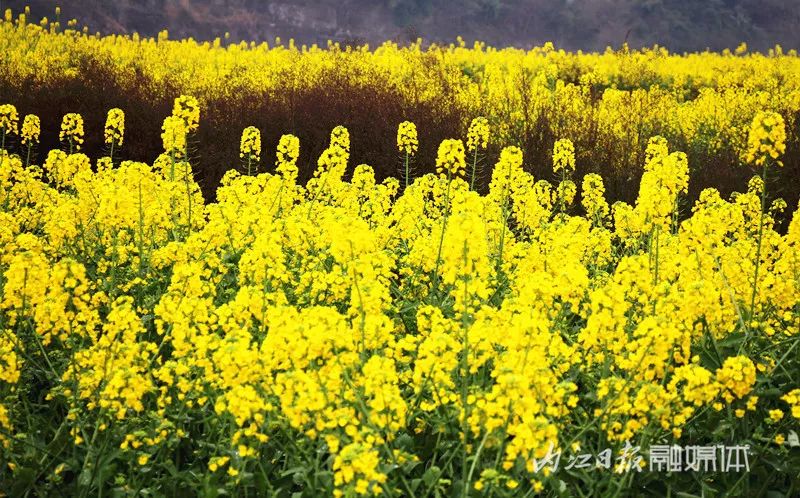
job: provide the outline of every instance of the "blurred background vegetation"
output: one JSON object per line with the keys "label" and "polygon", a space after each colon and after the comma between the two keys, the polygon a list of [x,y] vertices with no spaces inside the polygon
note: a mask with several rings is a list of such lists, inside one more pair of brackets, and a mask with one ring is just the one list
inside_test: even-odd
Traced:
{"label": "blurred background vegetation", "polygon": [[214,38],[229,33],[233,40],[271,40],[275,37],[293,38],[299,43],[324,43],[329,39],[352,43],[379,43],[388,39],[403,43],[420,37],[429,42],[450,42],[460,35],[468,41],[481,40],[497,46],[513,45],[525,47],[551,41],[558,47],[573,50],[603,50],[606,46],[619,47],[625,40],[633,47],[660,45],[676,52],[735,48],[743,40],[754,50],[765,50],[779,43],[786,49],[800,48],[800,10],[796,0],[378,0],[293,0],[271,1],[249,0],[80,0],[0,0],[0,7],[18,11],[30,4],[34,18],[52,15],[55,6],[60,3],[66,19],[77,18],[93,31],[153,35],[166,28],[176,37]]}

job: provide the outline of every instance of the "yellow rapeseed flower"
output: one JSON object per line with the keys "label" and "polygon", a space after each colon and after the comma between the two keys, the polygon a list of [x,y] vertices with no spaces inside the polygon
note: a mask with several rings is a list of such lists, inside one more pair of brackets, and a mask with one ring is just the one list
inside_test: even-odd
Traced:
{"label": "yellow rapeseed flower", "polygon": [[40,120],[38,116],[30,114],[24,117],[21,133],[21,138],[23,145],[32,145],[38,143],[41,130]]}
{"label": "yellow rapeseed flower", "polygon": [[409,121],[404,121],[399,125],[397,135],[397,146],[399,151],[411,156],[415,155],[418,148],[418,143],[417,130],[415,124]]}
{"label": "yellow rapeseed flower", "polygon": [[196,131],[199,125],[200,115],[200,107],[198,101],[195,97],[187,95],[181,95],[175,99],[173,107],[172,115],[179,118],[184,122],[187,134]]}
{"label": "yellow rapeseed flower", "polygon": [[0,129],[5,134],[16,135],[18,132],[18,126],[19,116],[16,107],[11,104],[2,104],[0,107]]}
{"label": "yellow rapeseed flower", "polygon": [[186,154],[187,148],[187,128],[186,121],[182,118],[174,115],[165,118],[162,128],[162,139],[164,150],[167,154],[171,155],[177,158],[182,158]]}
{"label": "yellow rapeseed flower", "polygon": [[746,156],[747,161],[757,166],[763,166],[768,160],[780,166],[784,164],[778,159],[786,152],[786,133],[784,120],[780,114],[773,112],[760,112],[753,118],[748,135],[748,148]]}
{"label": "yellow rapeseed flower", "polygon": [[112,108],[108,113],[104,129],[104,140],[106,144],[115,148],[122,147],[124,138],[125,122],[125,114],[120,108]]}
{"label": "yellow rapeseed flower", "polygon": [[84,141],[84,124],[82,116],[76,113],[68,113],[63,118],[61,125],[61,129],[59,137],[61,142],[67,144],[70,152],[79,150]]}
{"label": "yellow rapeseed flower", "polygon": [[458,139],[444,139],[441,143],[438,149],[436,163],[436,171],[441,175],[456,177],[460,176],[465,170],[466,166],[465,151],[463,142]]}
{"label": "yellow rapeseed flower", "polygon": [[489,127],[488,120],[484,117],[475,117],[472,121],[469,127],[467,137],[467,150],[472,151],[479,149],[486,149],[489,139]]}
{"label": "yellow rapeseed flower", "polygon": [[575,170],[575,153],[574,146],[571,140],[566,138],[557,140],[554,145],[552,158],[553,160],[553,171],[556,172],[563,171],[567,174]]}

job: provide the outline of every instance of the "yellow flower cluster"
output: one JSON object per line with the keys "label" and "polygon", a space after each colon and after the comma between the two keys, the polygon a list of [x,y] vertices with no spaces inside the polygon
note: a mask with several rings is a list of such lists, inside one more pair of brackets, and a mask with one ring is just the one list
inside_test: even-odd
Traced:
{"label": "yellow flower cluster", "polygon": [[181,158],[185,156],[187,152],[187,137],[188,129],[185,120],[178,116],[173,115],[165,118],[162,127],[162,134],[161,136],[164,150],[167,155],[177,158]]}
{"label": "yellow flower cluster", "polygon": [[24,117],[21,133],[22,145],[32,145],[38,143],[40,138],[41,126],[39,117],[35,115],[29,114]]}
{"label": "yellow flower cluster", "polygon": [[188,134],[189,133],[196,131],[199,125],[200,117],[200,107],[198,101],[195,97],[187,95],[181,95],[174,100],[172,115],[183,120]]}
{"label": "yellow flower cluster", "polygon": [[503,215],[507,216],[508,212],[511,207],[510,200],[511,193],[514,186],[518,185],[524,173],[522,169],[523,157],[522,151],[516,146],[502,148],[497,164],[493,169],[489,196],[494,198],[496,203],[500,206],[503,211]]}
{"label": "yellow flower cluster", "polygon": [[249,167],[251,162],[257,163],[260,159],[261,151],[261,132],[256,128],[251,126],[244,129],[241,137],[240,146],[240,158],[247,161]]}
{"label": "yellow flower cluster", "polygon": [[790,407],[793,418],[800,420],[800,389],[795,389],[790,392],[784,395],[781,399],[787,403]]}
{"label": "yellow flower cluster", "polygon": [[331,147],[336,147],[349,154],[350,148],[350,138],[349,131],[343,126],[338,126],[333,129],[331,133],[330,144]]}
{"label": "yellow flower cluster", "polygon": [[782,167],[782,163],[778,158],[784,154],[786,150],[786,135],[785,124],[783,118],[780,114],[773,112],[760,112],[754,118],[749,131],[748,138],[748,148],[746,158],[747,161],[758,166],[763,166],[768,160]]}
{"label": "yellow flower cluster", "polygon": [[11,104],[2,104],[0,107],[0,128],[4,134],[16,135],[18,132],[18,127],[19,117],[18,112],[15,106]]}
{"label": "yellow flower cluster", "polygon": [[475,151],[478,149],[486,149],[489,139],[489,133],[490,133],[488,121],[485,117],[477,117],[472,120],[469,127],[467,137],[467,151]]}
{"label": "yellow flower cluster", "polygon": [[104,136],[105,144],[114,148],[120,148],[123,144],[125,125],[125,112],[118,108],[112,108],[108,113],[104,129]]}
{"label": "yellow flower cluster", "polygon": [[582,204],[587,213],[587,217],[597,224],[602,224],[604,219],[609,215],[609,206],[604,196],[605,190],[602,178],[599,174],[590,173],[584,176],[582,187]]}
{"label": "yellow flower cluster", "polygon": [[43,169],[49,179],[57,186],[62,187],[73,186],[78,176],[84,176],[90,173],[91,169],[90,159],[85,155],[80,153],[68,154],[60,150],[51,150],[48,154],[46,159],[43,165]]}
{"label": "yellow flower cluster", "polygon": [[750,358],[738,356],[726,359],[722,367],[717,373],[717,380],[725,391],[723,395],[729,403],[736,398],[743,398],[751,391],[756,379],[756,371],[755,366]]}
{"label": "yellow flower cluster", "polygon": [[445,139],[439,146],[436,161],[436,171],[441,175],[449,177],[459,177],[465,170],[466,166],[465,151],[463,142],[458,139]]}
{"label": "yellow flower cluster", "polygon": [[[17,338],[11,331],[4,333],[0,340],[0,392],[7,392],[9,388],[13,389],[19,381],[22,365],[22,359],[18,356],[16,346]],[[0,452],[3,448],[7,448],[12,444],[8,434],[13,434],[13,427],[10,420],[9,411],[4,402],[0,402],[0,436]]]}
{"label": "yellow flower cluster", "polygon": [[674,229],[678,214],[679,204],[679,197],[688,191],[689,175],[688,157],[682,152],[669,153],[666,141],[660,136],[650,138],[646,154],[650,158],[644,169],[635,206],[631,206],[623,202],[616,203],[613,207],[616,232],[619,237],[629,243],[637,243],[655,227],[661,232],[668,232]]}
{"label": "yellow flower cluster", "polygon": [[76,113],[68,113],[62,118],[61,129],[59,137],[61,142],[66,144],[70,153],[80,150],[81,146],[84,141],[84,124],[82,116]]}
{"label": "yellow flower cluster", "polygon": [[300,143],[298,138],[293,135],[284,135],[280,138],[277,149],[276,171],[282,175],[289,183],[294,184],[297,177],[298,172],[296,164],[299,157],[300,149]]}
{"label": "yellow flower cluster", "polygon": [[333,463],[334,474],[334,484],[338,487],[333,496],[338,498],[345,495],[344,489],[352,489],[357,495],[376,494],[381,492],[380,484],[386,481],[386,475],[377,470],[380,462],[377,451],[362,444],[354,443],[347,446],[340,451]]}
{"label": "yellow flower cluster", "polygon": [[552,158],[553,162],[553,171],[556,172],[562,171],[568,174],[575,170],[575,151],[573,143],[570,139],[558,139],[554,145]]}
{"label": "yellow flower cluster", "polygon": [[141,332],[141,320],[134,310],[132,298],[125,296],[111,304],[109,313],[99,335],[92,346],[76,352],[73,363],[63,376],[64,382],[75,386],[77,396],[85,401],[88,409],[99,409],[109,412],[118,420],[124,419],[129,412],[140,413],[144,410],[143,397],[155,389],[149,368],[153,355],[157,349],[157,345],[151,342],[138,340],[138,336]]}
{"label": "yellow flower cluster", "polygon": [[562,180],[558,185],[556,191],[556,196],[560,203],[562,207],[567,207],[571,205],[574,200],[575,196],[577,192],[577,187],[572,180]]}
{"label": "yellow flower cluster", "polygon": [[399,151],[411,156],[415,155],[418,148],[418,142],[417,129],[414,123],[409,121],[404,121],[398,126],[397,139],[397,146]]}

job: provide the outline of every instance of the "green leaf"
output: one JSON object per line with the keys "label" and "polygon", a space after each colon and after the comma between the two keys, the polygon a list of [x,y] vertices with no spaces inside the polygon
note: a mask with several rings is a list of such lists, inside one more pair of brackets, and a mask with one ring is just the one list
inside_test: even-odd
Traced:
{"label": "green leaf", "polygon": [[768,389],[764,389],[759,392],[759,396],[763,398],[777,398],[783,395],[783,390],[776,388],[770,388]]}
{"label": "green leaf", "polygon": [[745,337],[745,333],[737,333],[731,334],[722,339],[717,342],[718,347],[721,349],[732,349],[736,348],[744,341]]}
{"label": "green leaf", "polygon": [[787,445],[792,448],[796,447],[800,447],[800,439],[795,431],[791,430],[793,431],[789,431],[787,441]]}
{"label": "green leaf", "polygon": [[93,474],[88,468],[84,468],[79,475],[78,480],[78,485],[81,487],[85,487],[89,485],[93,478]]}
{"label": "green leaf", "polygon": [[423,482],[425,483],[427,487],[430,487],[438,481],[441,475],[441,469],[436,466],[432,466],[426,470],[422,477]]}
{"label": "green leaf", "polygon": [[13,484],[10,491],[10,496],[22,496],[33,486],[36,475],[35,469],[27,468],[20,468],[14,472]]}
{"label": "green leaf", "polygon": [[395,439],[395,445],[402,449],[409,449],[413,447],[413,440],[410,435],[404,433]]}

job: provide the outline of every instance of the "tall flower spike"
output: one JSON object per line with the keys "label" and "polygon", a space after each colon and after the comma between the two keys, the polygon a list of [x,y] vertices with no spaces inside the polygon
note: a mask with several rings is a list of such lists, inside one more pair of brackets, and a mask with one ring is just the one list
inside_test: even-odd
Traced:
{"label": "tall flower spike", "polygon": [[296,163],[299,157],[299,153],[300,145],[299,140],[296,136],[289,134],[281,136],[278,145],[277,150],[276,171],[287,181],[293,183],[297,180],[298,170]]}
{"label": "tall flower spike", "polygon": [[297,161],[299,157],[299,153],[300,145],[299,140],[296,136],[289,134],[281,135],[277,150],[277,161],[278,171],[281,172],[280,166],[283,164],[290,164],[294,165]]}
{"label": "tall flower spike", "polygon": [[472,121],[469,127],[467,137],[467,150],[474,151],[477,149],[484,149],[488,146],[489,134],[490,133],[488,120],[484,117],[475,117]]}
{"label": "tall flower spike", "polygon": [[522,173],[523,152],[518,147],[514,146],[503,147],[499,158],[492,172],[492,177],[490,185],[490,192],[497,196],[502,197],[507,196],[509,191]]}
{"label": "tall flower spike", "polygon": [[397,135],[397,146],[400,152],[404,154],[402,168],[403,179],[406,187],[408,187],[411,181],[410,158],[414,156],[418,148],[418,138],[416,126],[411,121],[404,121],[399,125]]}
{"label": "tall flower spike", "polygon": [[571,205],[577,192],[577,188],[575,184],[572,180],[567,179],[560,182],[557,187],[556,194],[557,192],[557,197],[562,204],[562,207],[566,208]]}
{"label": "tall flower spike", "polygon": [[31,145],[39,142],[41,128],[39,116],[29,114],[24,117],[21,133],[21,137],[23,145]]}
{"label": "tall flower spike", "polygon": [[59,135],[61,142],[66,142],[70,147],[70,149],[79,150],[84,141],[84,125],[82,116],[77,113],[69,113],[64,116],[62,121],[60,135]]}
{"label": "tall flower spike", "polygon": [[5,134],[11,134],[16,135],[18,132],[18,122],[19,118],[17,110],[15,106],[11,104],[0,105],[0,129]]}
{"label": "tall flower spike", "polygon": [[669,153],[668,142],[663,136],[654,136],[649,139],[645,152],[645,168],[647,169],[653,159],[666,157]]}
{"label": "tall flower spike", "polygon": [[115,148],[122,147],[124,138],[125,116],[124,112],[118,108],[114,108],[109,110],[104,130],[104,139],[106,144]]}
{"label": "tall flower spike", "polygon": [[398,150],[410,156],[414,156],[418,149],[418,136],[416,127],[414,123],[409,121],[404,121],[399,125],[397,135],[397,144]]}
{"label": "tall flower spike", "polygon": [[465,151],[463,142],[459,139],[444,139],[441,143],[438,149],[436,164],[436,169],[437,173],[444,175],[448,174],[454,177],[458,176],[466,169]]}
{"label": "tall flower spike", "polygon": [[583,180],[582,187],[582,204],[587,213],[587,217],[594,221],[601,221],[609,215],[609,206],[604,196],[605,192],[603,181],[601,176],[594,173],[586,175]]}
{"label": "tall flower spike", "polygon": [[746,157],[747,162],[751,163],[757,166],[763,166],[769,158],[779,166],[784,165],[778,158],[784,154],[786,150],[786,133],[784,120],[780,114],[773,112],[759,112],[752,121],[748,136],[748,151]]}
{"label": "tall flower spike", "polygon": [[337,126],[332,130],[331,135],[330,145],[335,146],[340,148],[345,152],[349,153],[350,149],[350,137],[349,132],[346,127],[339,125],[341,126]]}
{"label": "tall flower spike", "polygon": [[480,172],[478,165],[478,150],[486,148],[488,144],[489,132],[488,120],[484,117],[478,117],[473,119],[468,130],[467,141],[467,149],[471,154],[471,160],[472,162],[470,176],[470,189],[474,189],[476,179]]}
{"label": "tall flower spike", "polygon": [[166,153],[172,155],[176,158],[182,158],[186,151],[187,143],[186,139],[187,131],[187,127],[185,121],[181,118],[177,116],[169,116],[164,121],[162,128],[162,140],[164,149]]}
{"label": "tall flower spike", "polygon": [[240,158],[245,159],[249,159],[256,162],[260,160],[261,148],[261,135],[259,130],[253,126],[249,126],[243,130],[240,145]]}
{"label": "tall flower spike", "polygon": [[573,142],[569,139],[560,139],[555,142],[553,150],[553,171],[556,172],[563,170],[567,174],[575,170],[575,152]]}
{"label": "tall flower spike", "polygon": [[196,131],[199,125],[200,113],[200,107],[198,101],[195,97],[184,95],[182,95],[174,100],[172,115],[178,117],[184,121],[187,133]]}

